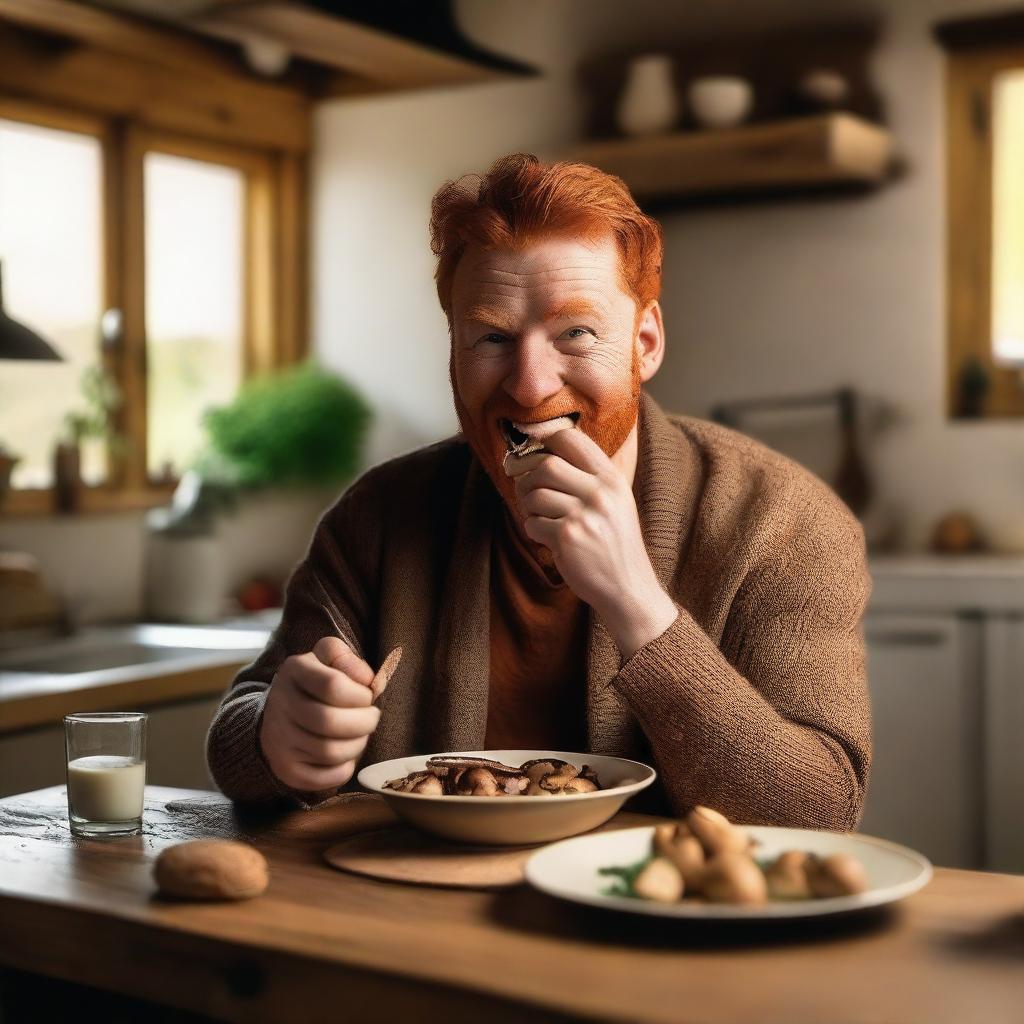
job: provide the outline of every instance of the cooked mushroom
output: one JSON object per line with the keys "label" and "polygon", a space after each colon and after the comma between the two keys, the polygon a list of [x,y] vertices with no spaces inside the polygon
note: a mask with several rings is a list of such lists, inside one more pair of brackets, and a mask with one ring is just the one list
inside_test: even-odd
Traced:
{"label": "cooked mushroom", "polygon": [[725,852],[709,860],[699,877],[699,886],[702,894],[710,903],[762,904],[767,900],[767,884],[764,875],[752,858],[743,853]]}
{"label": "cooked mushroom", "polygon": [[706,860],[703,848],[698,840],[684,823],[656,825],[653,840],[653,849],[656,854],[672,861],[684,876],[688,891],[696,889],[699,875],[705,866]]}
{"label": "cooked mushroom", "polygon": [[639,873],[633,881],[632,887],[635,894],[644,899],[665,903],[674,903],[681,899],[685,889],[684,878],[675,865],[664,857],[654,857]]}
{"label": "cooked mushroom", "polygon": [[383,788],[387,789],[391,789],[398,792],[411,792],[415,786],[422,781],[433,776],[432,772],[424,770],[411,773],[404,777],[394,779],[386,782]]}
{"label": "cooked mushroom", "polygon": [[593,781],[581,775],[567,781],[562,790],[563,794],[596,792],[600,787]]}
{"label": "cooked mushroom", "polygon": [[522,773],[518,775],[504,776],[500,776],[498,780],[501,794],[504,795],[521,795],[527,792],[530,785],[530,781],[528,777]]}
{"label": "cooked mushroom", "polygon": [[556,759],[533,759],[522,763],[519,770],[525,773],[532,783],[538,783],[543,776],[557,771],[560,768],[566,766],[566,762]]}
{"label": "cooked mushroom", "polygon": [[685,822],[700,841],[708,858],[725,853],[746,853],[750,848],[750,839],[743,830],[735,826],[723,815],[719,812],[707,807],[697,806],[686,817]]}
{"label": "cooked mushroom", "polygon": [[864,867],[858,859],[848,853],[835,853],[823,858],[812,855],[808,857],[806,868],[808,882],[811,890],[816,897],[825,898],[855,894],[865,891],[869,885]]}
{"label": "cooked mushroom", "polygon": [[466,796],[495,796],[499,790],[498,782],[493,772],[487,768],[473,767],[463,772],[456,787],[456,794]]}
{"label": "cooked mushroom", "polygon": [[443,795],[443,788],[441,779],[434,775],[429,773],[423,778],[412,786],[408,791],[414,793],[425,795]]}
{"label": "cooked mushroom", "polygon": [[789,900],[811,898],[813,894],[810,888],[807,871],[808,853],[794,850],[783,853],[764,871],[770,898]]}
{"label": "cooked mushroom", "polygon": [[496,773],[519,774],[521,770],[494,760],[480,757],[452,755],[430,757],[426,763],[427,770],[484,768]]}
{"label": "cooked mushroom", "polygon": [[539,785],[544,789],[555,794],[563,791],[567,783],[579,776],[579,769],[575,766],[564,762],[562,767],[555,771],[544,775],[540,780]]}

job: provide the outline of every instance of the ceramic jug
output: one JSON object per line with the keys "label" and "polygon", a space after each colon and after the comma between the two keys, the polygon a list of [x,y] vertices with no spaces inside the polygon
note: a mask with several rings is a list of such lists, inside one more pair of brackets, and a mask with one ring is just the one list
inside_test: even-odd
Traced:
{"label": "ceramic jug", "polygon": [[663,133],[671,130],[678,120],[679,106],[673,82],[671,58],[667,55],[649,54],[634,58],[629,64],[625,84],[617,105],[616,118],[618,126],[624,134],[635,137]]}

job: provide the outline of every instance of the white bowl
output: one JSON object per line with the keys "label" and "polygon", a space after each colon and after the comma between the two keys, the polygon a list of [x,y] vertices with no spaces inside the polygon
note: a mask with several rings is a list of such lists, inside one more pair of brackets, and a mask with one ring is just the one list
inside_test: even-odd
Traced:
{"label": "white bowl", "polygon": [[688,94],[690,107],[699,124],[708,128],[723,128],[736,126],[744,121],[750,113],[753,103],[753,89],[746,79],[728,76],[696,78],[689,86]]}
{"label": "white bowl", "polygon": [[[558,751],[521,749],[451,752],[403,757],[367,766],[358,773],[358,782],[365,788],[383,796],[398,816],[413,826],[442,837],[468,843],[492,845],[522,845],[548,842],[589,831],[612,818],[629,797],[652,784],[657,776],[654,769],[642,763],[609,756]],[[424,769],[429,758],[437,756],[462,756],[483,757],[514,766],[533,759],[557,758],[581,767],[585,764],[593,767],[603,788],[597,792],[545,797],[538,796],[496,797],[436,796],[397,792],[383,787],[387,781]]]}

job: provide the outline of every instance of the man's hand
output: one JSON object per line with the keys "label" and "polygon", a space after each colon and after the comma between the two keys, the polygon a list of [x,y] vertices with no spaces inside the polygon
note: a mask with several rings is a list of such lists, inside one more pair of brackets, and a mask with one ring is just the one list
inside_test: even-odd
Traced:
{"label": "man's hand", "polygon": [[598,445],[579,430],[565,429],[544,439],[547,452],[508,460],[507,471],[513,478],[526,536],[551,550],[557,569],[571,590],[598,612],[616,643],[624,661],[670,626],[679,612],[660,585],[646,550],[630,484]]}
{"label": "man's hand", "polygon": [[344,785],[350,780],[370,736],[377,727],[381,711],[372,705],[373,695],[370,687],[374,674],[369,665],[337,637],[325,637],[317,642],[312,652],[287,658],[279,668],[268,691],[259,739],[264,756],[277,778],[286,785],[299,790],[320,790]]}

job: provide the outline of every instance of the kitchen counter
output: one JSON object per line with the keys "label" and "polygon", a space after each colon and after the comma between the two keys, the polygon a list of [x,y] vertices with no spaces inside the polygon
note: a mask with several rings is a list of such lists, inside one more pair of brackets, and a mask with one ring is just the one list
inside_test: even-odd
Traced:
{"label": "kitchen counter", "polygon": [[954,610],[993,613],[1021,613],[1024,609],[1024,556],[1016,555],[969,553],[960,555],[943,555],[927,552],[871,555],[869,563],[873,586],[869,609],[925,612]]}
{"label": "kitchen counter", "polygon": [[238,670],[252,661],[265,644],[275,622],[256,616],[207,626],[182,626],[150,624],[90,627],[69,637],[56,637],[29,647],[10,647],[0,652],[0,735],[60,722],[67,713],[143,707],[222,694]]}
{"label": "kitchen counter", "polygon": [[[590,1020],[643,1022],[718,1021],[798,1022],[911,1021],[1018,1021],[1024,1000],[1024,877],[939,869],[928,887],[893,908],[809,922],[750,925],[644,919],[574,907],[522,887],[494,892],[412,887],[335,872],[322,861],[323,850],[344,835],[389,824],[392,814],[378,797],[350,794],[316,810],[241,815],[216,793],[147,787],[145,835],[113,842],[70,838],[63,786],[0,800],[0,963],[10,969],[4,991],[34,975],[56,978],[226,1020],[301,1021],[355,1020],[536,1021]],[[243,838],[260,848],[271,863],[271,887],[255,900],[232,904],[179,904],[155,898],[150,870],[160,848],[179,841],[212,836]],[[615,822],[625,827],[657,820],[623,811]]]}

